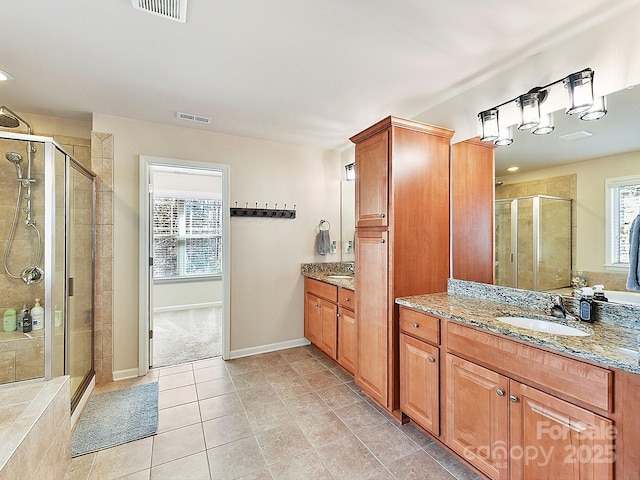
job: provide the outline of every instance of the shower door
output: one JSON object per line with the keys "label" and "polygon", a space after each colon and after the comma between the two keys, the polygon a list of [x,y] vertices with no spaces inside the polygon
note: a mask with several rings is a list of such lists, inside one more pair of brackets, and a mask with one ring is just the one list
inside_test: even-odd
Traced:
{"label": "shower door", "polygon": [[94,184],[92,176],[74,161],[67,161],[67,168],[67,285],[67,325],[66,372],[71,378],[71,388],[72,410],[77,403],[94,373],[93,362],[93,301],[94,217]]}

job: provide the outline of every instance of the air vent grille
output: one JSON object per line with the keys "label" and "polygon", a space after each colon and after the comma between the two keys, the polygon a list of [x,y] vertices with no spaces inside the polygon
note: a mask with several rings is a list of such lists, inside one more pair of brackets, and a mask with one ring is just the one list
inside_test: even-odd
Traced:
{"label": "air vent grille", "polygon": [[177,112],[177,118],[184,120],[191,121],[199,123],[207,124],[211,124],[212,122],[212,118],[207,117],[199,115],[192,114],[180,112]]}
{"label": "air vent grille", "polygon": [[132,0],[132,4],[134,8],[145,11],[149,13],[167,18],[184,23],[186,22],[186,16],[187,0]]}

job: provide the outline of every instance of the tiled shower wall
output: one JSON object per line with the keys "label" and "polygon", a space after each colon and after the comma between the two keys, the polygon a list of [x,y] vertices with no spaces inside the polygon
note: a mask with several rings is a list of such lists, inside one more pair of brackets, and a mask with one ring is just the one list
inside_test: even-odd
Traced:
{"label": "tiled shower wall", "polygon": [[94,303],[95,307],[94,320],[94,363],[97,384],[113,381],[113,284],[112,280],[113,264],[113,135],[104,133],[92,132],[91,137],[91,169],[96,175],[96,239]]}

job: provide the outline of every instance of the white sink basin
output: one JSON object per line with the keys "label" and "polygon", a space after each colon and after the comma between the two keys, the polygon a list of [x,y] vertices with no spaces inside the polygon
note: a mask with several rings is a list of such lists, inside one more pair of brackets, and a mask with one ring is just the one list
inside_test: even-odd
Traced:
{"label": "white sink basin", "polygon": [[332,275],[327,275],[328,278],[337,279],[351,279],[355,277],[352,275],[330,274]]}
{"label": "white sink basin", "polygon": [[519,317],[496,317],[496,320],[514,326],[528,329],[540,332],[558,335],[575,336],[589,336],[589,333],[582,330],[555,322],[529,318]]}

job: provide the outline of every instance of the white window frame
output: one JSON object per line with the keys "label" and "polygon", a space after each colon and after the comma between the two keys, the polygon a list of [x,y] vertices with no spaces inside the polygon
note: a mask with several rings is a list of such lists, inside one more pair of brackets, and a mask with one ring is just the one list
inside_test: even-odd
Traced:
{"label": "white window frame", "polygon": [[615,193],[617,188],[632,185],[640,185],[640,175],[630,175],[621,177],[609,178],[605,180],[605,266],[607,270],[622,271],[628,271],[629,264],[615,261],[616,240],[617,226],[617,220],[619,217],[619,206],[617,196]]}
{"label": "white window frame", "polygon": [[[222,195],[208,192],[178,191],[170,190],[158,190],[154,192],[154,197],[175,198],[181,200],[189,200],[193,199],[202,200],[216,200],[222,202]],[[171,283],[188,281],[207,280],[220,277],[222,273],[221,271],[217,273],[207,274],[191,274],[181,273],[177,275],[168,277],[154,277],[154,283]],[[180,224],[180,231],[178,235],[178,265],[184,267],[186,262],[184,257],[186,256],[185,243],[186,237],[184,234],[184,216],[180,216],[179,220]],[[222,234],[214,235],[210,238],[217,238],[222,239]]]}

